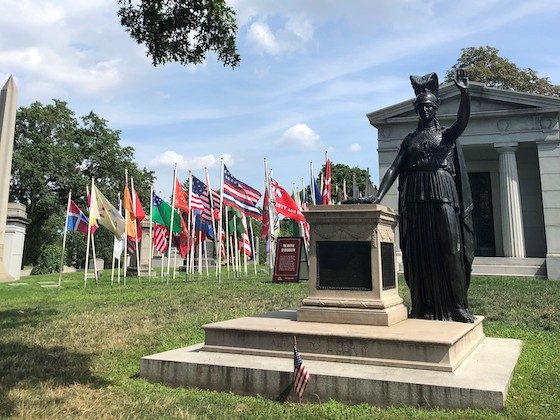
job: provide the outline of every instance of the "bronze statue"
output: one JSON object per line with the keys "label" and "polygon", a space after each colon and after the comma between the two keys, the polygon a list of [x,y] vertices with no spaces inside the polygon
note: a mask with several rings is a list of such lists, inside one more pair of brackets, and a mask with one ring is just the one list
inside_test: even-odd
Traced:
{"label": "bronze statue", "polygon": [[384,176],[377,195],[355,200],[348,200],[347,203],[366,202],[378,204],[397,178],[399,178],[400,245],[403,257],[405,279],[411,293],[412,306],[409,317],[415,318],[472,322],[474,318],[469,311],[467,296],[474,253],[474,239],[471,213],[473,208],[468,177],[461,148],[458,139],[467,126],[470,114],[470,102],[468,77],[464,70],[458,68],[453,81],[460,92],[460,103],[456,121],[448,128],[441,127],[436,118],[439,92],[437,75],[433,73],[423,76],[409,76],[416,95],[413,105],[419,117],[418,127],[403,140],[396,158]]}

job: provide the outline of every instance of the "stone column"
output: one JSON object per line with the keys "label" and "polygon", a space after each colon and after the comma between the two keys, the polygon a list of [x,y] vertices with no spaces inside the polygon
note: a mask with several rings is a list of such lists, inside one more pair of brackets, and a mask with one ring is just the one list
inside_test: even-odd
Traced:
{"label": "stone column", "polygon": [[7,272],[16,280],[20,279],[25,237],[26,231],[26,227],[31,220],[27,218],[26,207],[18,203],[9,203],[8,205],[4,252],[4,262]]}
{"label": "stone column", "polygon": [[525,250],[523,224],[522,218],[517,166],[515,152],[518,145],[517,141],[509,143],[495,143],[494,146],[499,154],[500,189],[501,201],[501,209],[503,225],[502,228],[504,256],[523,258],[525,257]]}
{"label": "stone column", "polygon": [[12,281],[14,277],[9,274],[4,260],[4,255],[5,237],[10,184],[11,169],[14,139],[16,112],[17,88],[11,75],[1,91],[0,96],[0,281]]}
{"label": "stone column", "polygon": [[547,253],[546,258],[547,274],[549,279],[560,280],[560,140],[548,141],[537,142],[537,146],[541,184]]}

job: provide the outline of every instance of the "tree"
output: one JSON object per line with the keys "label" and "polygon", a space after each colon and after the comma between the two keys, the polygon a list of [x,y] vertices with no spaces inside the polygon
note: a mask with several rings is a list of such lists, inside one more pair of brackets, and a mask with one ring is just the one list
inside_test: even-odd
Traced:
{"label": "tree", "polygon": [[456,67],[461,67],[468,71],[469,78],[473,81],[484,83],[486,86],[531,93],[553,96],[560,96],[560,86],[552,84],[547,77],[539,77],[536,71],[530,68],[522,69],[507,59],[499,56],[499,49],[488,46],[484,47],[472,47],[461,49],[461,55],[455,64],[446,74],[445,82],[452,82]]}
{"label": "tree", "polygon": [[[86,185],[90,185],[92,177],[110,200],[116,204],[118,192],[122,191],[124,182],[124,168],[128,168],[141,198],[148,204],[149,186],[153,179],[153,173],[144,169],[139,169],[133,160],[133,148],[119,146],[120,132],[107,127],[107,121],[92,112],[78,120],[64,101],[54,100],[52,104],[44,105],[38,102],[19,109],[17,115],[10,195],[10,199],[26,205],[28,216],[31,220],[27,230],[24,248],[24,264],[34,264],[46,258],[42,253],[53,254],[53,248],[45,246],[60,244],[64,221],[68,192],[72,191],[73,200],[85,211],[86,207]],[[68,256],[74,256],[73,264],[81,264],[85,253],[85,235],[74,234],[69,241]],[[101,228],[96,235],[96,243],[99,256],[109,261],[112,249],[112,236]]]}
{"label": "tree", "polygon": [[138,44],[145,44],[148,50],[147,54],[152,60],[154,66],[172,62],[178,62],[184,65],[189,64],[199,64],[203,62],[207,52],[212,51],[216,53],[219,60],[226,66],[236,67],[240,60],[236,45],[237,24],[234,10],[226,4],[226,0],[134,0],[117,0],[120,7],[118,11],[121,23]]}

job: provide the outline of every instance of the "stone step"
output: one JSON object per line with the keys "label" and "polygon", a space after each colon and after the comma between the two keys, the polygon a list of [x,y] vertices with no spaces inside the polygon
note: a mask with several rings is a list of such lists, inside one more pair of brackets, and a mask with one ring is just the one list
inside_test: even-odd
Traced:
{"label": "stone step", "polygon": [[[521,350],[521,341],[510,339],[486,338],[473,352],[469,358],[454,372],[428,371],[424,370],[311,360],[303,356],[304,362],[310,374],[310,379],[301,401],[309,403],[318,403],[332,399],[350,404],[372,404],[380,406],[405,405],[447,409],[474,408],[503,409],[507,392],[516,362]],[[292,390],[293,358],[210,352],[203,351],[201,344],[143,357],[140,362],[140,377],[173,387],[186,386],[253,396],[258,395],[279,401],[299,401]]]}
{"label": "stone step", "polygon": [[496,257],[476,257],[473,264],[472,275],[499,275],[522,276],[547,276],[546,265],[546,260],[543,258],[518,258]]}
{"label": "stone step", "polygon": [[324,323],[296,321],[296,310],[284,310],[263,315],[259,317],[246,317],[205,325],[205,343],[203,348],[204,352],[233,353],[251,355],[293,358],[292,347],[296,336],[299,350],[304,358],[315,360],[372,365],[395,366],[417,369],[448,371],[454,371],[484,338],[482,327],[483,317],[477,317],[474,324],[469,324],[447,321],[432,321],[416,319],[407,319],[389,327],[380,326]]}

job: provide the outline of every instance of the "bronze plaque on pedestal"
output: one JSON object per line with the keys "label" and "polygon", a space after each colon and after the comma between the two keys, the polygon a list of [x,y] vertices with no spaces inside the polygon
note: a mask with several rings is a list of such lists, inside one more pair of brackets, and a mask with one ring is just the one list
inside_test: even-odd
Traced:
{"label": "bronze plaque on pedestal", "polygon": [[371,243],[364,241],[317,241],[317,289],[349,290],[372,291],[371,254]]}

